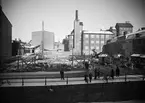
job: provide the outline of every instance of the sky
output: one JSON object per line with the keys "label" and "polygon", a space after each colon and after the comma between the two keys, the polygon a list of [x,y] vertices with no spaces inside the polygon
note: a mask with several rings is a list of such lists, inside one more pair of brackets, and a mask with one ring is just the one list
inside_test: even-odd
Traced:
{"label": "sky", "polygon": [[93,31],[97,31],[101,29],[107,29],[111,26],[115,26],[116,23],[123,23],[126,21],[130,21],[130,23],[134,26],[133,30],[135,31],[144,26],[145,28],[145,0],[1,0],[1,2],[2,8],[5,14],[10,21],[13,27],[12,28],[12,39],[19,38],[23,41],[27,42],[31,40],[32,39],[31,35],[33,31],[38,31],[42,30],[42,21],[44,21],[44,29],[47,31],[54,32],[55,36],[55,41],[63,41],[61,40],[65,38],[65,36],[70,34],[73,29],[73,27],[75,16],[75,10],[78,10],[79,19],[84,25],[83,29],[86,30]]}

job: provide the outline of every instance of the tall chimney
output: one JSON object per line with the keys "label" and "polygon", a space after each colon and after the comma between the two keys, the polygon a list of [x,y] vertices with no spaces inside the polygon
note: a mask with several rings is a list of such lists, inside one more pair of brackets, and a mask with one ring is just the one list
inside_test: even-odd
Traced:
{"label": "tall chimney", "polygon": [[44,21],[42,21],[42,31],[44,31]]}
{"label": "tall chimney", "polygon": [[78,20],[78,10],[76,10],[76,15],[74,16],[76,16],[75,20]]}

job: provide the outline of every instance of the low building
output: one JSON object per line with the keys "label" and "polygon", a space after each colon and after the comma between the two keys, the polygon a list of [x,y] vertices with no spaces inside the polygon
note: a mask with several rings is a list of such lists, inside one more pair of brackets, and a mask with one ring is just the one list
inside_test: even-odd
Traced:
{"label": "low building", "polygon": [[36,32],[32,32],[32,46],[42,45],[43,43],[44,49],[50,50],[54,49],[54,33],[53,32],[43,31],[34,31]]}

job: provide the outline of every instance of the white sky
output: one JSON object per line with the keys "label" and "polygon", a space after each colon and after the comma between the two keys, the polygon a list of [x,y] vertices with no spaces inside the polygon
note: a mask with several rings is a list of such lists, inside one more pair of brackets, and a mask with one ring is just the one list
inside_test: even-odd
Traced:
{"label": "white sky", "polygon": [[84,25],[84,29],[87,30],[93,31],[97,31],[102,28],[108,28],[111,26],[115,26],[116,23],[121,22],[129,21],[133,24],[134,28],[134,31],[143,26],[145,26],[145,0],[2,0],[2,4],[3,10],[6,15],[12,24],[13,25],[12,34],[12,38],[19,38],[27,42],[31,40],[31,33],[34,31],[38,31],[42,29],[42,21],[44,21],[45,25],[45,30],[56,33],[55,34],[55,39],[56,41],[61,40],[72,31],[73,27],[73,23],[75,18],[75,10],[78,10],[79,16],[80,21],[82,21]]}

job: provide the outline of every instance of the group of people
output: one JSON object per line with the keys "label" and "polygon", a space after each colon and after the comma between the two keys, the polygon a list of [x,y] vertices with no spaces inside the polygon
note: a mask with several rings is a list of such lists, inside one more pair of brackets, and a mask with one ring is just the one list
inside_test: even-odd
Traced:
{"label": "group of people", "polygon": [[[84,64],[86,72],[85,71],[84,79],[86,83],[91,82],[93,77],[93,73],[94,73],[94,77],[95,81],[98,77],[99,80],[100,76],[101,72],[104,76],[104,79],[107,80],[108,80],[109,76],[108,74],[103,73],[100,71],[100,67],[97,67],[92,64],[89,64],[88,62],[84,62],[86,63]],[[110,76],[113,80],[114,78],[115,73],[114,69],[111,69],[110,74]],[[118,66],[116,68],[116,77],[119,77],[120,73],[120,70]]]}
{"label": "group of people", "polygon": [[[116,72],[116,77],[119,77],[120,73],[120,70],[118,66],[117,65]],[[111,69],[110,77],[113,79],[114,79],[114,74],[115,76],[114,69]]]}

